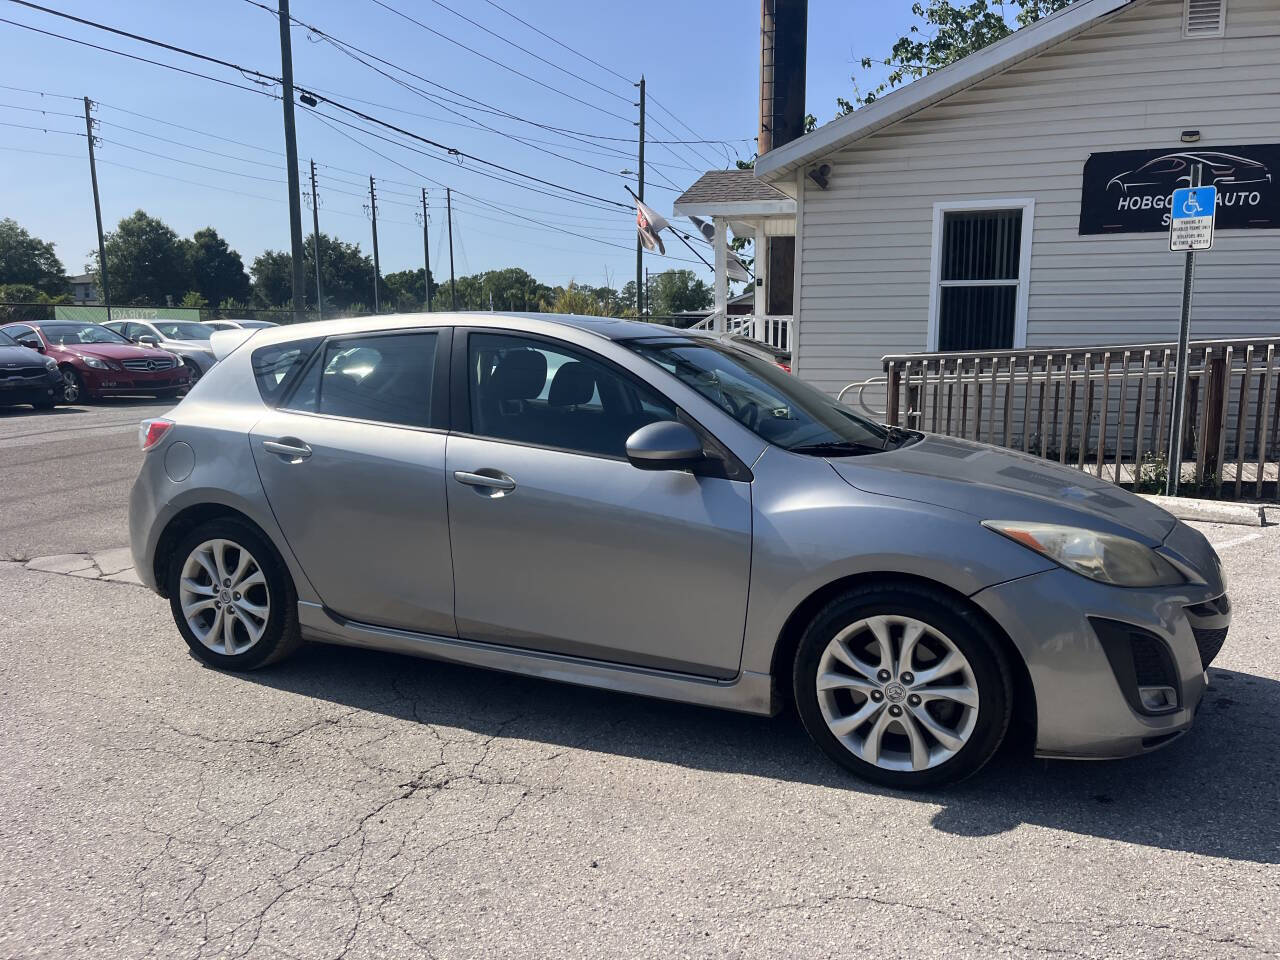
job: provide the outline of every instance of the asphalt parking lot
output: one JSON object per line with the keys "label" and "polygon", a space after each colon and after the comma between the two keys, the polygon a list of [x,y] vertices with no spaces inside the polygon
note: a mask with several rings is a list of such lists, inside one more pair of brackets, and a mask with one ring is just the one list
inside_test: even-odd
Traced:
{"label": "asphalt parking lot", "polygon": [[249,675],[218,674],[188,656],[163,600],[127,582],[106,582],[105,559],[69,576],[27,567],[32,558],[67,554],[105,557],[126,543],[126,495],[139,461],[135,422],[164,406],[120,402],[42,415],[0,410],[0,712],[6,744],[0,775],[0,957],[295,957],[548,956],[1261,957],[1280,953],[1280,529],[1203,526],[1227,565],[1237,617],[1194,731],[1166,749],[1138,760],[1095,764],[1037,761],[1009,753],[960,787],[926,794],[898,794],[850,779],[818,754],[792,717],[755,719],[378,653],[312,645],[292,661]]}

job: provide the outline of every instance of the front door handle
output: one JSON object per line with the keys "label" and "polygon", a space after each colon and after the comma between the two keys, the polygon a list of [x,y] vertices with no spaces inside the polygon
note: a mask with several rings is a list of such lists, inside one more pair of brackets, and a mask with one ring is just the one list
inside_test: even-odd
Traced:
{"label": "front door handle", "polygon": [[485,473],[477,472],[455,471],[453,475],[456,481],[465,485],[497,491],[509,492],[516,488],[516,482],[510,477],[495,470],[489,470]]}
{"label": "front door handle", "polygon": [[290,437],[277,441],[269,440],[263,441],[262,447],[268,452],[288,458],[294,462],[308,459],[312,454],[312,449],[303,441]]}

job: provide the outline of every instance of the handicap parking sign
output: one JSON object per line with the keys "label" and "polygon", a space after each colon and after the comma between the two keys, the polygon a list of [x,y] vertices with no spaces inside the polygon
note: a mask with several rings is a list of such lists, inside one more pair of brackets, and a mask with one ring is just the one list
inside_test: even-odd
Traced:
{"label": "handicap parking sign", "polygon": [[1179,188],[1174,191],[1170,206],[1171,217],[1170,250],[1175,251],[1190,251],[1211,249],[1217,197],[1216,186]]}

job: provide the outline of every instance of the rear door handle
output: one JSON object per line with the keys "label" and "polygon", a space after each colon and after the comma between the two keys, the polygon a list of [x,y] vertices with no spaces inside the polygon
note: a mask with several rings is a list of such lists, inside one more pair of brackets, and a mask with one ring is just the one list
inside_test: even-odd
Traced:
{"label": "rear door handle", "polygon": [[516,487],[516,482],[510,477],[497,471],[492,471],[488,474],[484,473],[461,471],[455,471],[453,475],[455,480],[464,485],[501,491],[513,491]]}
{"label": "rear door handle", "polygon": [[295,438],[285,438],[279,441],[267,440],[262,442],[263,448],[268,452],[289,458],[295,461],[304,460],[312,456],[312,449],[305,443]]}

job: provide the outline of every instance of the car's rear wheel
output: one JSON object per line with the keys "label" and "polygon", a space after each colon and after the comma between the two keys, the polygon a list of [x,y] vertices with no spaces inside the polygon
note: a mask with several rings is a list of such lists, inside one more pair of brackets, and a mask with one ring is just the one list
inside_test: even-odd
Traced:
{"label": "car's rear wheel", "polygon": [[296,599],[290,575],[272,545],[247,523],[234,519],[218,519],[202,524],[186,535],[173,553],[166,582],[172,613],[183,637],[198,658],[213,666],[242,671],[273,663],[292,653],[301,643],[296,611]]}
{"label": "car's rear wheel", "polygon": [[63,402],[69,404],[75,404],[87,399],[83,381],[77,372],[72,367],[63,367],[61,371],[63,383]]}
{"label": "car's rear wheel", "polygon": [[188,390],[196,384],[200,379],[202,375],[201,369],[195,362],[188,360],[184,360],[184,365],[187,369],[189,373],[189,382],[187,388]]}
{"label": "car's rear wheel", "polygon": [[866,586],[855,588],[826,606],[815,618],[800,641],[793,676],[797,708],[808,733],[833,760],[867,780],[897,788],[924,788],[962,779],[980,769],[997,750],[1008,728],[1012,703],[1011,671],[999,643],[981,620],[940,593],[916,585]]}

